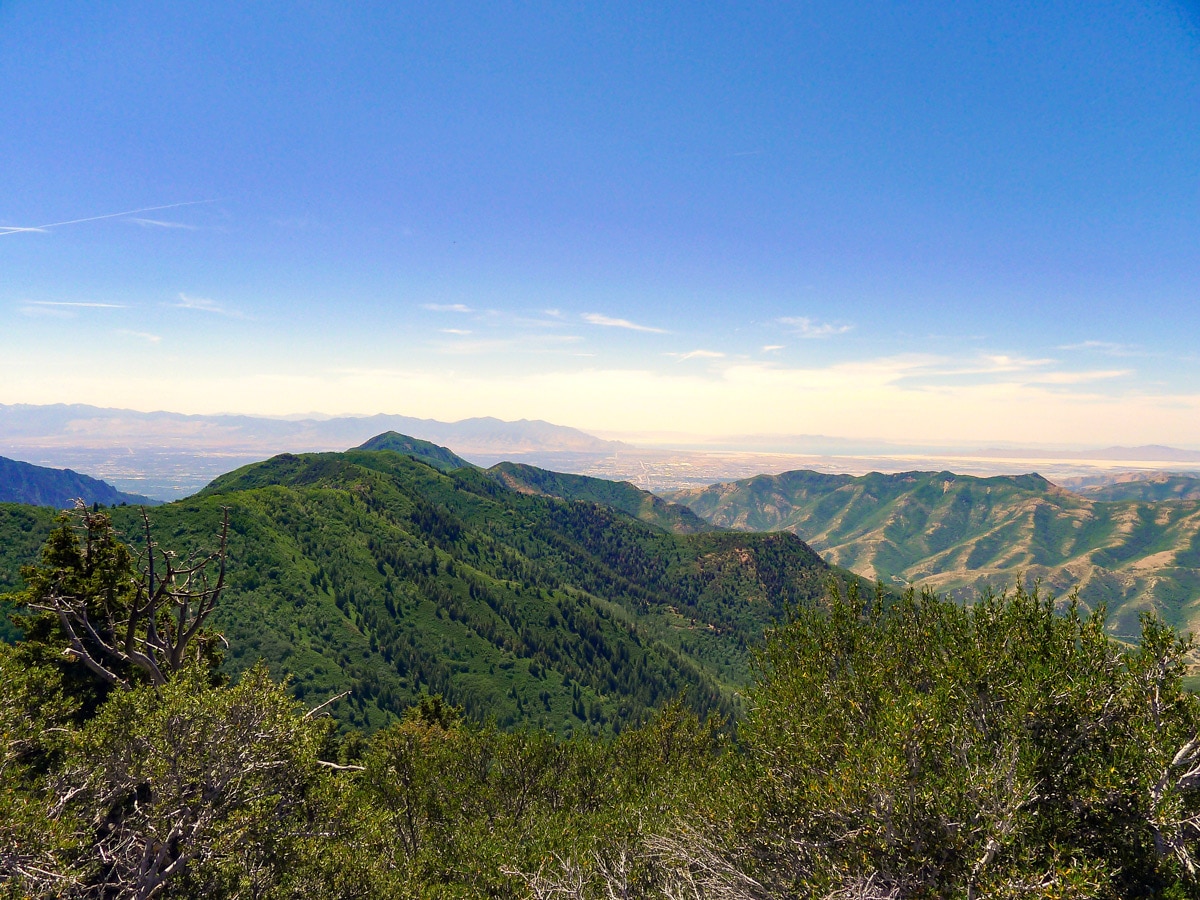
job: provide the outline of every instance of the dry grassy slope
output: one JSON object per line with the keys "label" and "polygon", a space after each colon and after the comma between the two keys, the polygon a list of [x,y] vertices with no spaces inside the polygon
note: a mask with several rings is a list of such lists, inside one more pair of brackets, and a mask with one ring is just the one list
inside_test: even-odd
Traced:
{"label": "dry grassy slope", "polygon": [[1100,501],[1072,494],[1036,475],[984,478],[925,472],[855,477],[800,471],[678,492],[670,496],[715,525],[755,531],[783,529],[794,532],[830,562],[888,583],[929,585],[942,592],[968,597],[984,586],[1010,586],[1020,574],[1037,579],[1061,596],[1078,587],[1084,604],[1108,603],[1113,630],[1121,635],[1136,635],[1140,611],[1154,609],[1179,628],[1200,633],[1200,499]]}
{"label": "dry grassy slope", "polygon": [[1164,473],[1152,474],[1148,476],[1144,473],[1129,473],[1118,477],[1114,483],[1082,488],[1076,492],[1091,499],[1108,501],[1121,500],[1200,500],[1200,476]]}

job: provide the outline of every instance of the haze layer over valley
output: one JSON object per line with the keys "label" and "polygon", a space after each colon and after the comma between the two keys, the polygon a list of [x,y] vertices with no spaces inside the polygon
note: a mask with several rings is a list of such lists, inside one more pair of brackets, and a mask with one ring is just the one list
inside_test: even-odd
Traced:
{"label": "haze layer over valley", "polygon": [[0,455],[54,468],[71,468],[105,480],[119,488],[166,501],[187,496],[230,469],[280,453],[334,451],[353,446],[382,431],[393,430],[448,446],[469,461],[486,466],[504,460],[518,460],[553,470],[629,482],[645,490],[667,491],[801,469],[837,474],[947,470],[966,475],[988,476],[1037,472],[1060,486],[1102,484],[1162,472],[1200,472],[1200,452],[1167,447],[1022,448],[909,446],[895,443],[800,435],[669,443],[640,440],[637,434],[618,441],[542,421],[505,421],[489,416],[450,423],[401,415],[260,417],[186,415],[164,411],[151,413],[80,405],[0,405]]}

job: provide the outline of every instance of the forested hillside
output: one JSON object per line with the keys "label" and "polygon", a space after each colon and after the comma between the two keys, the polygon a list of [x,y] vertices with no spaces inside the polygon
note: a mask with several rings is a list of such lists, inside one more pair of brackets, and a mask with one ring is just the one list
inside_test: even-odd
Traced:
{"label": "forested hillside", "polygon": [[[222,476],[197,496],[150,511],[156,541],[181,552],[211,544],[224,507],[230,512],[228,587],[213,621],[228,639],[227,669],[238,673],[263,658],[277,678],[291,676],[294,696],[313,704],[350,689],[332,709],[343,723],[368,730],[378,727],[426,693],[440,693],[478,719],[493,717],[502,725],[528,723],[561,732],[619,729],[677,695],[699,712],[735,710],[735,691],[749,681],[749,649],[786,606],[822,595],[832,571],[793,534],[753,535],[711,530],[676,535],[610,506],[513,489],[493,475],[469,466],[447,472],[397,451],[357,451],[337,454],[285,455]],[[1,520],[5,584],[15,585],[14,567],[32,560],[51,518],[11,506]],[[111,509],[118,530],[136,547],[142,530],[138,510]],[[637,503],[669,526],[669,505],[646,495]],[[637,489],[615,486],[621,498]],[[561,478],[542,472],[546,485]]]}
{"label": "forested hillside", "polygon": [[620,482],[587,476],[559,473],[524,464],[502,462],[486,470],[488,474],[506,486],[522,493],[536,494],[571,501],[582,500],[609,506],[677,534],[689,534],[716,530],[684,505],[668,502],[627,482]]}
{"label": "forested hillside", "polygon": [[[1099,500],[1065,491],[1037,475],[979,478],[944,472],[917,472],[853,476],[797,471],[670,494],[712,524],[751,531],[786,530],[799,535],[829,562],[892,585],[920,584],[967,599],[986,587],[1010,587],[1020,575],[1063,595],[1078,587],[1082,601],[1089,606],[1107,604],[1113,631],[1128,638],[1138,634],[1140,612],[1153,609],[1180,630],[1200,630],[1200,499],[1137,499]],[[1167,494],[1187,498],[1187,483],[1174,480],[1158,485]],[[1158,490],[1130,487],[1144,495],[1161,496]],[[1107,495],[1120,495],[1116,486]]]}

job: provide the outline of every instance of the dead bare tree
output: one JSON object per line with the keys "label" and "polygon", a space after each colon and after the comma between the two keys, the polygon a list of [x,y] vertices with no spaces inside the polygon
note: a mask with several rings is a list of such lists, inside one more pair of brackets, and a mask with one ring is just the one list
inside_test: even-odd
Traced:
{"label": "dead bare tree", "polygon": [[763,900],[773,895],[769,889],[745,872],[739,862],[737,852],[722,846],[700,831],[681,823],[673,830],[647,836],[647,847],[663,873],[662,894],[670,900]]}
{"label": "dead bare tree", "polygon": [[542,900],[630,900],[646,897],[661,897],[667,900],[762,900],[775,894],[741,870],[731,853],[700,832],[682,823],[674,823],[675,830],[650,833],[632,844],[621,843],[578,858],[557,854],[544,859],[536,871],[525,872],[513,867],[502,867],[501,872],[523,882],[531,898]]}
{"label": "dead bare tree", "polygon": [[205,641],[198,640],[225,586],[229,510],[224,507],[216,551],[196,551],[183,557],[159,547],[153,538],[149,515],[142,509],[144,548],[136,561],[118,539],[108,515],[77,501],[74,513],[84,541],[64,536],[52,567],[36,567],[26,574],[31,586],[30,608],[56,614],[69,644],[66,654],[82,663],[106,685],[130,689],[130,675],[138,669],[159,687],[189,662],[203,655]]}

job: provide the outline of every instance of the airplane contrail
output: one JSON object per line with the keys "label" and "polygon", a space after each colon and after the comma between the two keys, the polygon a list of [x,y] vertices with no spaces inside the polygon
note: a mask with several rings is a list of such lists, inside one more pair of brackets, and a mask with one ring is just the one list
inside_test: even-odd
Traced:
{"label": "airplane contrail", "polygon": [[0,226],[0,236],[24,232],[39,232],[56,227],[130,215],[147,212],[215,202],[215,200],[201,200],[199,201],[191,201],[138,209],[47,224],[27,227],[13,226]]}

